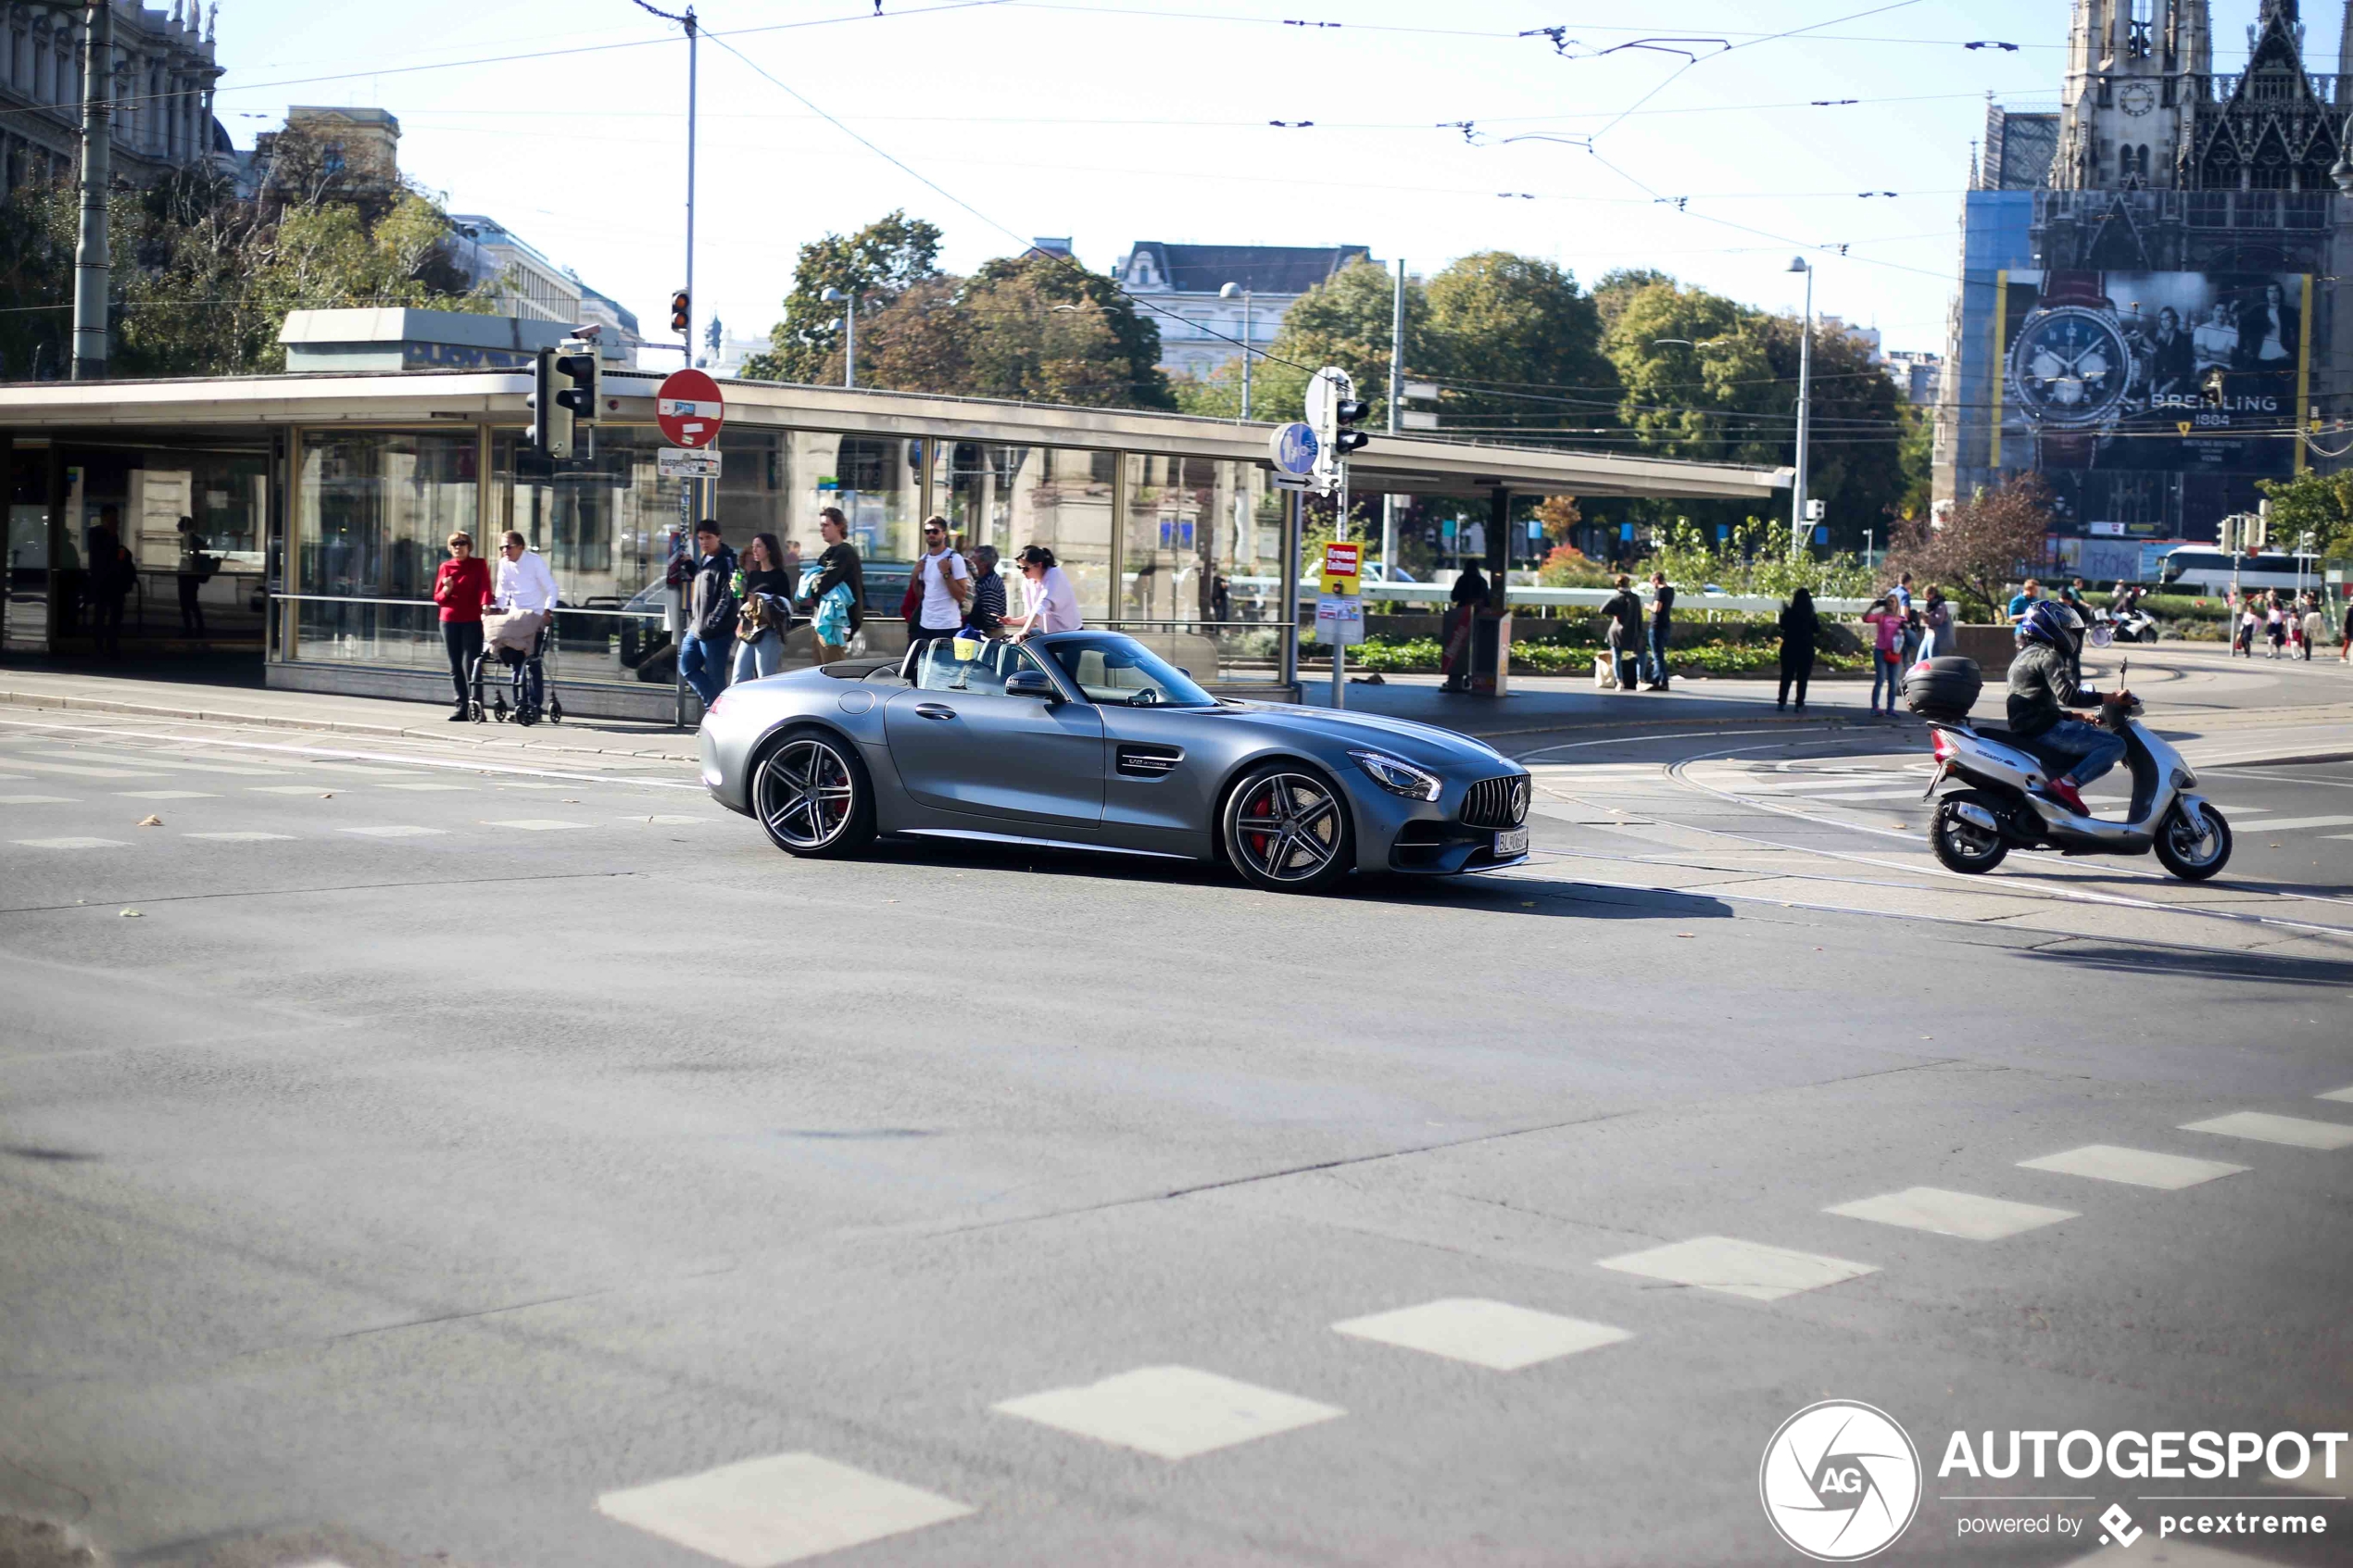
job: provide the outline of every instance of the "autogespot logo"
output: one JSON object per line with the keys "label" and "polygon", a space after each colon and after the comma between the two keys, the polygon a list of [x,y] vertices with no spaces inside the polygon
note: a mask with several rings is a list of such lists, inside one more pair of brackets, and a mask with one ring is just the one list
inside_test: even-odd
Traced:
{"label": "autogespot logo", "polygon": [[1768,1520],[1789,1546],[1816,1561],[1843,1562],[1869,1558],[1894,1543],[1911,1523],[1920,1500],[1921,1465],[1916,1449],[1903,1428],[1877,1408],[1851,1401],[1826,1400],[1804,1409],[1782,1424],[1767,1446],[1759,1474],[1760,1496]]}

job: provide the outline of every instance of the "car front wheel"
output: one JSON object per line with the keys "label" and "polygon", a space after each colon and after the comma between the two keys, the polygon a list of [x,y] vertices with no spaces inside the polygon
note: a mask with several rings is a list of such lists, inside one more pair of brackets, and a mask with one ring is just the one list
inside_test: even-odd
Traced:
{"label": "car front wheel", "polygon": [[1228,858],[1246,884],[1265,890],[1290,893],[1316,893],[1329,890],[1346,874],[1353,859],[1353,831],[1346,801],[1327,780],[1304,767],[1271,763],[1252,771],[1230,792],[1223,813],[1222,840]]}
{"label": "car front wheel", "polygon": [[806,859],[849,856],[865,848],[875,836],[875,805],[870,779],[852,745],[828,733],[810,728],[788,732],[763,752],[755,771],[752,794],[754,809],[773,844],[788,854]]}

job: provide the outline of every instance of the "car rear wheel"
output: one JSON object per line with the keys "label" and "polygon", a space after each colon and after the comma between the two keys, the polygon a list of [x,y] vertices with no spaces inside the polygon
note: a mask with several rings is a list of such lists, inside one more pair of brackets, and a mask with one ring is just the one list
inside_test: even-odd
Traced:
{"label": "car rear wheel", "polygon": [[1286,764],[1269,764],[1249,772],[1228,796],[1223,815],[1221,838],[1227,857],[1245,883],[1261,889],[1290,893],[1316,893],[1329,890],[1346,874],[1353,859],[1353,825],[1345,799],[1328,781],[1306,768]]}
{"label": "car rear wheel", "polygon": [[787,732],[766,749],[756,767],[752,794],[753,808],[773,844],[788,854],[806,859],[849,856],[865,848],[876,835],[872,782],[851,744],[814,728]]}

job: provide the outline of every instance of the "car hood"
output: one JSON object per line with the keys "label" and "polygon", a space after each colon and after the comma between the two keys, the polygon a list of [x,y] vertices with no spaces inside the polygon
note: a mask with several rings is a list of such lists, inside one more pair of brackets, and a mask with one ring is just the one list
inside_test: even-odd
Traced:
{"label": "car hood", "polygon": [[1433,767],[1457,766],[1479,771],[1481,776],[1519,770],[1519,766],[1483,743],[1455,732],[1409,721],[1373,715],[1280,704],[1248,703],[1232,705],[1224,710],[1232,722],[1297,734],[1308,734],[1346,745],[1384,751],[1410,762]]}

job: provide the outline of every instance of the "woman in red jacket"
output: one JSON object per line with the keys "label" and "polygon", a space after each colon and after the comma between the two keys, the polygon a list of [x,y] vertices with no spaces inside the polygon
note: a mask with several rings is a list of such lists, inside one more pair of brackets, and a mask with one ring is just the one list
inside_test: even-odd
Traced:
{"label": "woman in red jacket", "polygon": [[472,663],[484,650],[483,609],[495,596],[488,564],[473,555],[472,536],[463,532],[451,533],[447,542],[450,558],[440,565],[432,598],[437,606],[456,696],[456,708],[450,721],[462,722],[471,717],[468,675]]}

